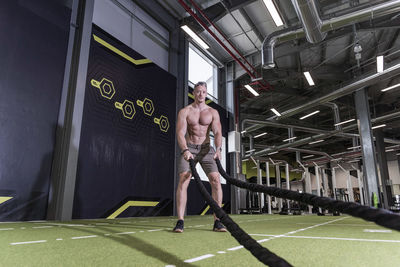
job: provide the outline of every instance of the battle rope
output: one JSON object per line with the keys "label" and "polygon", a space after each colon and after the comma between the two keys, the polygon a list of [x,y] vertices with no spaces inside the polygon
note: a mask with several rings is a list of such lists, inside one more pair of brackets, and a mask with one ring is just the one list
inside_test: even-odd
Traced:
{"label": "battle rope", "polygon": [[307,204],[348,214],[352,216],[361,218],[367,221],[375,222],[377,224],[392,229],[400,231],[400,215],[398,215],[389,211],[361,205],[353,202],[350,203],[333,199],[326,197],[320,197],[307,193],[299,193],[294,191],[282,189],[244,182],[234,178],[232,178],[225,172],[218,159],[216,161],[220,173],[229,183],[239,187],[247,189],[254,192],[262,192],[275,197],[288,199],[302,202]]}
{"label": "battle rope", "polygon": [[206,201],[210,206],[215,214],[226,227],[231,234],[239,243],[253,254],[258,260],[267,265],[272,266],[284,267],[291,266],[288,262],[278,256],[261,245],[251,237],[234,222],[218,205],[213,199],[208,192],[204,186],[196,170],[194,160],[189,158],[190,167],[195,180],[200,192],[203,196]]}

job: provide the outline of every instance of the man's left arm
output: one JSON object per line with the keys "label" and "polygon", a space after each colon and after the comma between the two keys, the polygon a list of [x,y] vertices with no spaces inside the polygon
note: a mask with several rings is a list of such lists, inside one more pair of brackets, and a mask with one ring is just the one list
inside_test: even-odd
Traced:
{"label": "man's left arm", "polygon": [[214,159],[219,158],[217,159],[221,160],[222,144],[222,133],[220,119],[219,114],[217,110],[213,109],[212,112],[213,114],[212,129],[214,136],[214,141],[216,149],[216,153],[215,154]]}

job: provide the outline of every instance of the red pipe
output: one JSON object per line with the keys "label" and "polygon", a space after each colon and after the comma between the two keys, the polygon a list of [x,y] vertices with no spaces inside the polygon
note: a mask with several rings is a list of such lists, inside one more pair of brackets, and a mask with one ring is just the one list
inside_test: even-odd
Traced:
{"label": "red pipe", "polygon": [[191,9],[183,0],[178,0],[181,5],[192,17],[196,19],[197,22],[201,24],[204,29],[208,31],[221,46],[238,62],[242,67],[252,78],[256,78],[256,77],[229,49],[225,45],[207,26]]}
{"label": "red pipe", "polygon": [[209,24],[213,26],[218,32],[230,45],[243,60],[253,69],[254,73],[258,76],[257,70],[250,64],[247,60],[236,48],[222,32],[216,26],[204,13],[201,8],[197,5],[195,1],[191,0],[190,1],[193,5],[201,14],[206,20]]}

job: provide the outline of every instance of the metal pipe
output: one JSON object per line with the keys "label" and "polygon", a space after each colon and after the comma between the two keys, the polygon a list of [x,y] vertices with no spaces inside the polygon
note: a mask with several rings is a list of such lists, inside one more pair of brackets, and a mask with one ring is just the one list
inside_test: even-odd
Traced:
{"label": "metal pipe", "polygon": [[[269,126],[277,128],[291,128],[312,133],[322,134],[326,134],[330,132],[325,130],[320,129],[301,126],[289,124],[285,124],[277,122],[271,121],[258,120],[250,119],[246,119],[242,120],[241,125],[242,129],[244,129],[245,124],[255,124]],[[339,132],[338,135],[344,137],[351,138],[360,136],[358,134],[346,133]],[[248,129],[246,129],[246,134],[248,131]]]}
{"label": "metal pipe", "polygon": [[[260,154],[275,152],[273,151],[278,151],[284,148],[293,147],[295,147],[301,145],[306,144],[313,141],[319,140],[323,138],[328,138],[332,136],[334,136],[343,131],[348,131],[358,126],[356,125],[351,125],[346,127],[345,127],[341,130],[336,130],[304,138],[300,140],[290,143],[284,144],[279,146],[275,146],[255,152],[251,155],[258,156],[262,155]],[[395,113],[388,115],[384,116],[385,118],[386,119],[390,119],[395,117],[400,116],[400,112],[395,112]],[[379,117],[374,120],[374,122],[380,122],[383,120]]]}
{"label": "metal pipe", "polygon": [[316,5],[313,0],[291,0],[292,3],[299,19],[300,20],[307,38],[308,42],[312,43],[316,43],[320,42],[324,40],[327,34],[326,32],[324,33],[321,31],[322,23],[321,19],[320,19]]}
{"label": "metal pipe", "polygon": [[[393,0],[391,1],[386,1],[382,3],[338,17],[330,19],[323,20],[320,28],[322,33],[330,31],[349,25],[371,19],[394,13],[399,12],[400,8],[400,0]],[[302,28],[289,28],[284,30],[275,32],[271,34],[264,39],[261,51],[262,55],[262,66],[267,69],[272,68],[276,65],[274,64],[273,49],[276,44],[304,37],[305,33]]]}
{"label": "metal pipe", "polygon": [[343,96],[354,92],[357,90],[376,83],[376,80],[383,80],[394,76],[400,73],[400,62],[386,69],[382,72],[373,74],[370,74],[365,77],[345,86],[338,89],[333,92],[319,98],[310,101],[305,104],[298,106],[283,112],[281,112],[281,116],[278,118],[280,119],[288,117],[307,109],[313,106],[328,102],[336,99]]}
{"label": "metal pipe", "polygon": [[313,154],[320,155],[324,156],[329,159],[333,159],[335,158],[325,152],[320,151],[316,151],[307,149],[291,148],[283,148],[285,149],[280,149],[286,151],[300,152],[309,154]]}

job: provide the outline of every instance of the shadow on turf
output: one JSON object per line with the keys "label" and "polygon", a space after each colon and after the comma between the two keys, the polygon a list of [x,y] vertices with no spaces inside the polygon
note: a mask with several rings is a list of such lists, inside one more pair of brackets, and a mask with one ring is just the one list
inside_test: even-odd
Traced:
{"label": "shadow on turf", "polygon": [[[116,242],[118,242],[124,245],[141,252],[147,256],[160,260],[169,265],[182,266],[190,267],[191,266],[197,266],[184,262],[176,256],[165,251],[157,247],[131,235],[124,235],[112,236],[112,234],[115,234],[121,231],[115,231],[108,229],[110,228],[96,226],[96,229],[103,230],[111,235],[106,237]],[[100,232],[87,229],[75,228],[74,230],[80,231],[91,234],[101,236]]]}

